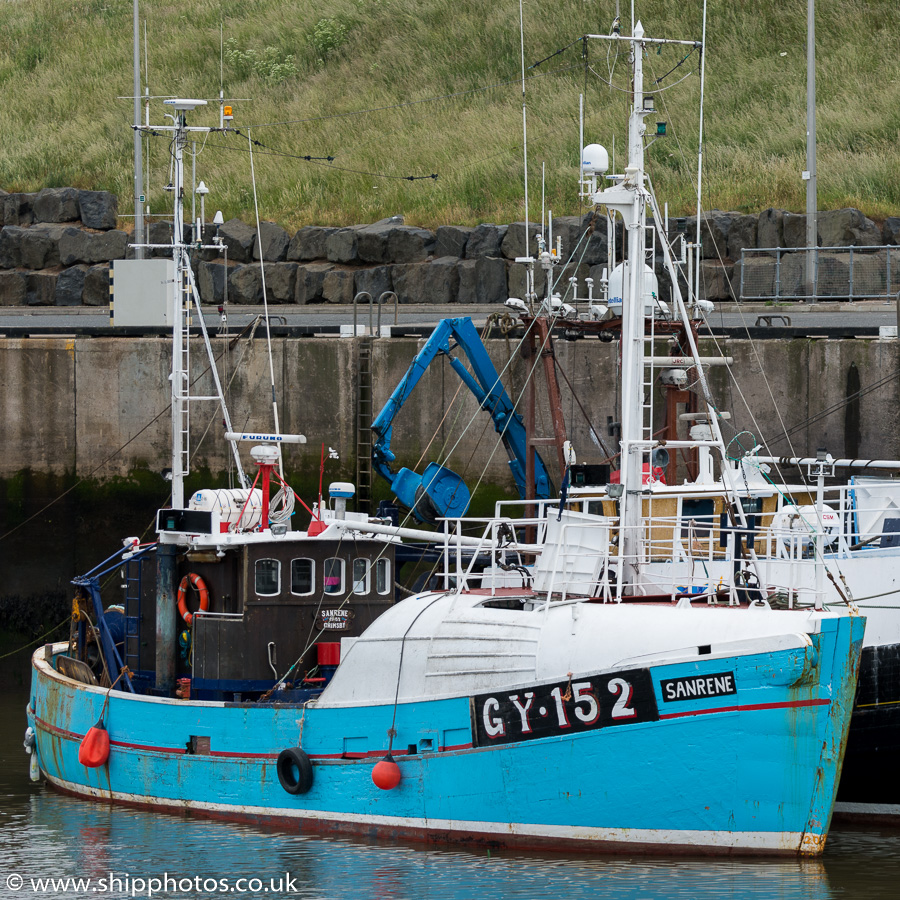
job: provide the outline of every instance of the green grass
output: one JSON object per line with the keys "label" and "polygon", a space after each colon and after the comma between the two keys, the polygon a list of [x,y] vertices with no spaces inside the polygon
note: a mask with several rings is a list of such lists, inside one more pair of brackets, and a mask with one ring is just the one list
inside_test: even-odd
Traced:
{"label": "green grass", "polygon": [[[254,154],[261,216],[294,228],[308,223],[351,224],[403,213],[409,222],[429,226],[514,221],[524,217],[518,3],[430,0],[334,0],[327,5],[304,0],[189,0],[180,2],[142,3],[149,50],[148,83],[152,95],[216,98],[220,87],[220,25],[225,36],[224,92],[235,100],[235,124],[245,135],[211,135],[197,161],[197,177],[209,184],[208,210],[253,220],[247,132],[264,144]],[[131,67],[132,3],[127,0],[14,0],[0,4],[0,188],[27,191],[66,185],[117,192],[122,214],[130,211],[132,142]],[[709,0],[703,206],[753,211],[772,206],[802,211],[805,206],[805,0]],[[900,4],[886,0],[833,0],[818,5],[818,164],[820,209],[856,206],[877,220],[900,211]],[[546,202],[555,214],[577,214],[578,94],[586,89],[586,138],[611,148],[615,134],[619,170],[625,141],[627,60],[591,41],[586,73],[578,44],[543,64],[527,84],[531,219],[540,215],[541,162],[547,163]],[[657,103],[670,134],[650,148],[648,165],[660,200],[675,214],[694,212],[697,138],[698,58],[697,53],[665,79]],[[539,61],[586,32],[608,31],[615,4],[560,0],[550,7],[528,0],[525,4],[526,61]],[[656,0],[636,5],[649,35],[691,39],[700,37],[700,0]],[[167,213],[168,138],[148,137],[144,146],[151,173],[146,188],[152,210]],[[669,47],[646,55],[648,82],[669,71],[684,54]],[[336,157],[333,166],[263,152]],[[217,124],[214,109],[191,116],[191,124]],[[162,102],[151,103],[151,122],[162,122]],[[402,180],[435,172],[438,180]],[[616,89],[605,84],[612,67]]]}

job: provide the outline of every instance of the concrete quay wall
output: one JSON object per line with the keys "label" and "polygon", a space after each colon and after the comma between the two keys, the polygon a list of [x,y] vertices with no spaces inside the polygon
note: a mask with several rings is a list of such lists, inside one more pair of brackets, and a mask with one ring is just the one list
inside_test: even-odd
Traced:
{"label": "concrete quay wall", "polygon": [[[0,338],[0,399],[3,415],[0,479],[8,479],[25,470],[48,475],[107,480],[133,476],[136,470],[158,471],[169,465],[169,344],[166,339],[86,338]],[[772,452],[806,454],[824,446],[836,456],[900,458],[900,341],[857,340],[730,341],[720,348],[705,340],[701,353],[733,355],[740,382],[733,382],[723,368],[711,371],[710,380],[719,408],[732,413],[725,437],[747,430],[758,440],[769,439]],[[307,435],[309,444],[286,448],[287,469],[317,478],[321,444],[339,451],[341,461],[328,463],[325,479],[355,479],[359,338],[287,338],[273,341],[275,384],[282,431]],[[450,464],[473,487],[479,479],[513,493],[505,452],[490,423],[445,360],[430,367],[395,421],[392,447],[401,463],[421,470],[426,462],[450,455]],[[556,343],[556,356],[578,399],[561,378],[564,415],[580,462],[598,462],[608,455],[592,438],[582,408],[605,443],[615,446],[607,430],[608,417],[617,418],[617,344],[583,340]],[[214,343],[235,429],[272,431],[269,367],[264,340],[230,344],[218,337]],[[193,403],[190,426],[193,466],[223,474],[230,464],[215,403]],[[422,343],[421,339],[374,339],[372,373],[373,409],[380,410]],[[514,354],[515,342],[491,340],[487,347],[512,397],[521,396],[531,363]],[[211,394],[213,388],[202,347],[196,346],[191,357],[195,394]],[[538,428],[549,434],[550,420],[544,400],[537,416]],[[542,374],[538,367],[538,396],[543,397]],[[555,478],[556,462],[544,455]]]}

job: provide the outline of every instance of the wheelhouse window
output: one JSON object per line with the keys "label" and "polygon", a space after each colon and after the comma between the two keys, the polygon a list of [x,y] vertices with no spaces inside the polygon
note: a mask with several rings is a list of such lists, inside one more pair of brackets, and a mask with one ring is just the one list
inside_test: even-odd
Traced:
{"label": "wheelhouse window", "polygon": [[324,579],[324,591],[328,594],[339,594],[344,592],[344,559],[333,557],[325,560],[323,569]]}
{"label": "wheelhouse window", "polygon": [[309,595],[314,592],[315,578],[315,560],[308,558],[296,558],[291,561],[291,593],[297,595]]}
{"label": "wheelhouse window", "polygon": [[272,596],[280,594],[280,561],[273,559],[261,559],[256,561],[255,572],[255,590],[258,595],[267,596]]}
{"label": "wheelhouse window", "polygon": [[391,589],[390,566],[390,560],[382,558],[376,561],[375,569],[376,573],[375,577],[376,581],[376,592],[381,595],[389,594]]}
{"label": "wheelhouse window", "polygon": [[353,593],[358,594],[368,594],[370,590],[370,562],[366,559],[358,558],[353,561]]}
{"label": "wheelhouse window", "polygon": [[682,503],[682,539],[709,539],[714,525],[714,501],[710,499],[699,499],[683,498]]}

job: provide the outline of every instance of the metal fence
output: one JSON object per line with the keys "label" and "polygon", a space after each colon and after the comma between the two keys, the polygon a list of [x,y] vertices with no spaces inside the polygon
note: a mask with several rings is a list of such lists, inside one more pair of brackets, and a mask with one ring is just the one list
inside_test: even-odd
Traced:
{"label": "metal fence", "polygon": [[[766,300],[831,299],[850,300],[879,299],[887,301],[895,298],[900,290],[900,246],[870,246],[868,247],[786,248],[742,249],[740,284],[740,300]],[[814,254],[813,266],[814,276],[810,282],[807,271],[807,253]]]}

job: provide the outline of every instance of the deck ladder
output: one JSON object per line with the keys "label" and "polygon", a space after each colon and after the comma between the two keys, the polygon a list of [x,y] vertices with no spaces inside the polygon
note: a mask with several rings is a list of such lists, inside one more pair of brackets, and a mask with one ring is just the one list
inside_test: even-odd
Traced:
{"label": "deck ladder", "polygon": [[140,625],[142,616],[141,609],[143,563],[144,556],[134,559],[130,559],[125,562],[124,569],[124,597],[125,631],[123,662],[134,673],[138,672],[140,660]]}
{"label": "deck ladder", "polygon": [[358,366],[356,471],[357,493],[357,510],[371,513],[372,483],[373,479],[372,470],[372,359],[373,339],[369,336],[358,338]]}
{"label": "deck ladder", "polygon": [[189,294],[190,288],[186,275],[183,271],[179,273],[181,278],[181,297],[182,301],[180,305],[181,327],[181,360],[182,382],[177,388],[181,393],[183,400],[181,411],[180,435],[181,439],[179,451],[182,457],[182,471],[186,476],[189,472],[190,446],[190,338],[191,306]]}
{"label": "deck ladder", "polygon": [[[644,337],[645,355],[648,359],[645,364],[642,385],[642,437],[648,441],[653,439],[653,402],[655,373],[653,365],[649,360],[654,354],[656,310],[653,310],[650,320],[650,334]],[[642,263],[653,267],[656,249],[656,230],[652,220],[646,223],[644,227],[644,254]],[[641,292],[640,303],[644,306],[643,275],[642,271],[641,276]]]}

